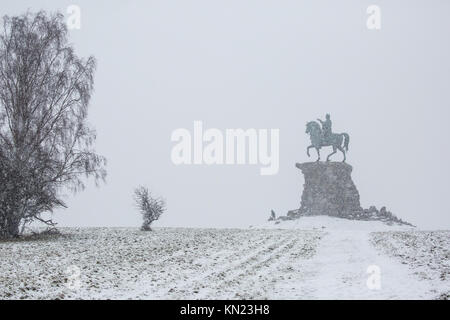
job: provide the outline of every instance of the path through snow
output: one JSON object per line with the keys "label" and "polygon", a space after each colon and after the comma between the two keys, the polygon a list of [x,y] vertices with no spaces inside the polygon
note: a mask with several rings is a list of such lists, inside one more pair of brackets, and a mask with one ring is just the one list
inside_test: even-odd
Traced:
{"label": "path through snow", "polygon": [[[395,227],[391,227],[372,222],[347,221],[339,219],[323,217],[310,217],[304,221],[288,224],[286,228],[313,229],[321,229],[325,231],[316,253],[309,261],[299,261],[299,271],[296,278],[279,283],[272,298],[287,299],[431,299],[437,297],[430,282],[421,280],[413,274],[412,270],[406,265],[401,262],[381,253],[370,243],[369,234],[373,231],[395,230]],[[377,276],[373,273],[379,270],[379,289],[373,285],[377,283]],[[370,285],[370,289],[367,283],[370,276]],[[399,228],[405,230],[410,228]]]}

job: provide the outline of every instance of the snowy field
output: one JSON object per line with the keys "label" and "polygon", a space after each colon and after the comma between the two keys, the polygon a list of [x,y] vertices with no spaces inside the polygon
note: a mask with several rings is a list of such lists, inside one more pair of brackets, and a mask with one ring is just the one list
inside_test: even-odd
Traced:
{"label": "snowy field", "polygon": [[[293,222],[269,223],[248,229],[212,229],[156,228],[154,232],[144,232],[129,228],[62,228],[63,236],[37,240],[9,242],[0,242],[0,298],[5,299],[429,299],[448,298],[450,291],[450,269],[449,265],[450,231],[426,232],[404,227],[390,227],[377,222],[352,221],[327,217],[310,217]],[[376,289],[367,285],[374,265],[379,271]]]}
{"label": "snowy field", "polygon": [[384,253],[394,258],[402,263],[411,267],[416,277],[431,283],[439,290],[434,291],[440,294],[439,299],[450,300],[450,231],[418,231],[416,232],[395,232],[373,233],[371,236],[372,243]]}

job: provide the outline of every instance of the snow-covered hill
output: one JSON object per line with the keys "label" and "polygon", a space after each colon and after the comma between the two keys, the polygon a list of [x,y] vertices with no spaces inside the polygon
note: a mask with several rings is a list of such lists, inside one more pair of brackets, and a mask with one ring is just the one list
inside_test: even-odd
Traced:
{"label": "snow-covered hill", "polygon": [[391,226],[379,221],[368,221],[344,219],[328,216],[306,216],[295,220],[277,221],[268,221],[262,224],[255,226],[251,226],[252,229],[288,229],[311,230],[323,229],[324,230],[354,230],[370,232],[381,231],[408,230],[416,230],[416,228],[411,226],[395,224]]}
{"label": "snow-covered hill", "polygon": [[408,227],[390,227],[378,222],[354,221],[328,217],[306,217],[295,221],[288,221],[278,224],[268,223],[248,229],[208,229],[160,228],[153,232],[144,232],[128,228],[109,228],[63,229],[64,236],[34,241],[0,242],[0,298],[82,299],[126,299],[130,298],[145,299],[314,299],[427,299],[448,298],[450,283],[449,261],[450,231],[418,231]]}

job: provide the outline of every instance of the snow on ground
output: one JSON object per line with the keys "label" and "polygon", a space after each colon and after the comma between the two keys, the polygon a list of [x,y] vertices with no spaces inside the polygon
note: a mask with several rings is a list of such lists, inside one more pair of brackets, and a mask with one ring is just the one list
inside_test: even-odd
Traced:
{"label": "snow on ground", "polygon": [[[431,233],[426,235],[409,227],[390,227],[378,222],[353,221],[328,217],[306,217],[296,221],[286,221],[279,224],[269,223],[247,229],[212,229],[158,228],[152,233],[129,228],[62,228],[64,236],[30,241],[0,242],[0,298],[7,299],[258,299],[435,299],[448,293],[448,263],[449,251],[448,233]],[[367,279],[375,279],[366,270],[371,266],[379,266],[381,289],[369,289]],[[426,271],[430,264],[435,275],[428,279],[419,275]],[[417,258],[414,254],[414,247],[423,248]]]}
{"label": "snow on ground", "polygon": [[[129,299],[228,298],[232,299],[245,298],[270,298],[270,289],[279,277],[290,276],[289,264],[313,256],[315,248],[320,240],[320,232],[309,231],[299,233],[295,230],[260,230],[159,228],[152,232],[142,232],[136,229],[94,228],[90,229],[62,229],[65,237],[38,241],[0,243],[0,298],[81,299],[99,298],[104,299]],[[66,286],[73,287],[77,278],[82,286],[74,291]],[[80,269],[80,277],[76,278],[73,266]]]}
{"label": "snow on ground", "polygon": [[403,264],[410,266],[414,271],[415,276],[432,284],[436,289],[436,294],[440,294],[441,299],[450,299],[450,231],[417,231],[415,232],[379,232],[371,234],[371,242],[382,252],[399,261]]}
{"label": "snow on ground", "polygon": [[[268,229],[279,228],[305,230],[322,230],[326,233],[318,247],[317,253],[303,268],[304,273],[298,272],[296,281],[280,284],[288,289],[285,295],[275,296],[282,299],[287,298],[301,299],[305,298],[342,299],[435,299],[449,293],[450,283],[443,278],[442,274],[449,276],[448,260],[450,247],[448,236],[450,232],[446,232],[447,241],[439,240],[432,236],[420,236],[421,241],[417,241],[409,246],[402,240],[397,241],[397,250],[390,250],[387,244],[393,235],[424,235],[428,233],[421,231],[416,231],[413,227],[396,225],[390,226],[378,221],[358,221],[322,216],[315,217],[304,217],[297,220],[282,222],[278,224],[274,222],[268,222],[258,227]],[[441,277],[439,281],[431,281],[417,276],[417,264],[410,263],[393,258],[393,254],[385,254],[394,252],[398,255],[403,256],[402,252],[408,249],[413,258],[418,249],[427,252],[437,240],[441,250],[432,255],[422,254],[421,259],[422,266],[434,263],[435,268]],[[373,278],[374,269],[379,271],[379,289],[367,284],[368,280]],[[373,234],[378,239],[382,239],[387,243],[373,242]],[[387,251],[380,250],[387,247]],[[410,262],[416,259],[411,258]]]}
{"label": "snow on ground", "polygon": [[288,229],[311,230],[325,229],[330,230],[343,230],[352,231],[350,230],[371,232],[378,231],[409,230],[415,230],[414,227],[403,225],[388,225],[380,221],[368,221],[344,219],[326,216],[306,216],[296,220],[276,221],[268,221],[260,225],[249,227],[252,229]]}

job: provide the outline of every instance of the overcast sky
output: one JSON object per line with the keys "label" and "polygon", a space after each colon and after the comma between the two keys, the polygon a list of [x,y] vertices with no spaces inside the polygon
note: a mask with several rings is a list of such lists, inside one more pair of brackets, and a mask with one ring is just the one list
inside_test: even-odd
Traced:
{"label": "overcast sky", "polygon": [[[311,143],[305,132],[305,123],[330,113],[334,131],[350,133],[350,149],[347,160],[353,167],[353,179],[360,193],[362,207],[385,206],[397,216],[425,228],[450,228],[450,125],[450,0],[337,1],[333,0],[287,1],[238,0],[144,1],[12,1],[0,0],[0,15],[16,15],[25,11],[42,9],[66,13],[68,5],[75,4],[81,8],[81,30],[70,30],[70,39],[80,56],[94,55],[98,62],[89,121],[98,130],[97,151],[108,158],[108,182],[98,188],[90,184],[84,192],[68,197],[69,209],[56,211],[55,220],[64,226],[139,226],[141,219],[133,207],[132,191],[138,184],[145,184],[156,194],[167,198],[168,210],[156,225],[161,226],[222,227],[243,227],[262,223],[274,208],[278,215],[299,207],[304,178],[294,163],[309,161],[304,149]],[[204,165],[176,166],[171,161],[171,134],[177,127],[192,130],[194,120],[202,120],[205,128],[280,129],[280,169],[277,175],[261,176],[259,165],[211,166]],[[381,30],[368,30],[366,9],[371,3],[381,7]],[[323,158],[330,152],[330,148],[322,149]]]}

